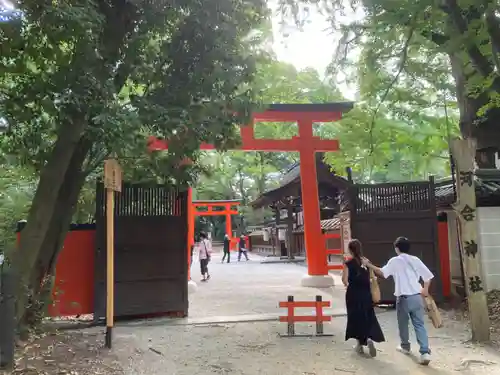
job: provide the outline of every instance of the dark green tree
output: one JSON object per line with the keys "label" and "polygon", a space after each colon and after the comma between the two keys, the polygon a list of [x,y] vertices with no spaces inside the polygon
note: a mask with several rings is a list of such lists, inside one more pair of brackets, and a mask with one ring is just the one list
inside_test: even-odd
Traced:
{"label": "dark green tree", "polygon": [[22,317],[26,307],[23,286],[28,286],[37,296],[42,281],[53,267],[76,206],[81,189],[87,176],[111,153],[132,158],[146,152],[148,135],[161,136],[172,140],[166,163],[176,183],[182,182],[175,167],[185,157],[191,157],[202,140],[221,146],[234,140],[234,124],[243,122],[250,109],[251,93],[245,89],[254,76],[254,59],[249,52],[256,48],[250,33],[267,17],[264,1],[202,0],[181,0],[177,2],[112,0],[71,0],[60,2],[27,0],[17,2],[19,16],[0,24],[1,65],[0,94],[0,112],[11,128],[6,143],[8,152],[39,171],[40,177],[27,219],[28,223],[22,234],[19,249],[13,253],[11,261],[19,276],[18,317]]}

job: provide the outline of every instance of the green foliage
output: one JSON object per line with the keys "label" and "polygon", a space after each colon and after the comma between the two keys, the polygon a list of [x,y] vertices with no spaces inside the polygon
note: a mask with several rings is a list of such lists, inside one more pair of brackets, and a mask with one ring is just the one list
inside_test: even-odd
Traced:
{"label": "green foliage", "polygon": [[[55,7],[50,3],[27,1],[21,2],[22,19],[2,25],[0,31],[2,46],[0,92],[2,99],[0,109],[11,126],[7,151],[18,156],[24,163],[40,170],[48,159],[61,128],[82,123],[83,135],[91,144],[85,168],[90,173],[111,152],[130,159],[143,155],[148,135],[158,135],[167,138],[179,137],[179,142],[173,142],[168,160],[173,167],[186,155],[192,155],[202,140],[221,144],[233,140],[234,125],[247,116],[251,94],[246,90],[241,90],[253,77],[255,59],[246,51],[255,40],[246,36],[265,19],[266,14],[263,2],[203,1],[183,1],[174,8],[155,2],[140,3],[140,7],[131,2],[116,1],[111,3],[89,0],[58,3]],[[152,157],[150,165],[158,167],[159,157]],[[170,168],[164,176],[176,175],[176,168]]]}
{"label": "green foliage", "polygon": [[[137,6],[132,2],[82,0],[55,4],[33,1],[18,2],[22,16],[0,24],[0,39],[2,46],[0,88],[0,112],[11,127],[9,133],[2,136],[2,150],[16,159],[16,166],[2,172],[2,197],[9,200],[1,206],[7,218],[0,225],[10,228],[13,220],[25,217],[36,186],[37,177],[47,163],[58,163],[50,156],[63,128],[74,127],[88,143],[88,150],[82,170],[88,175],[79,199],[74,221],[87,222],[93,217],[95,184],[102,174],[102,161],[112,153],[117,155],[124,170],[124,178],[129,181],[171,184],[181,184],[192,180],[200,171],[196,163],[179,168],[179,163],[186,155],[196,161],[196,151],[200,142],[207,141],[223,146],[225,142],[234,142],[234,124],[243,122],[253,101],[251,92],[245,89],[253,78],[255,64],[261,55],[260,42],[267,36],[265,27],[267,12],[263,2],[203,1],[183,1],[175,8],[155,2],[146,2]],[[169,153],[146,153],[146,142],[150,134],[173,139]],[[29,191],[14,181],[17,173],[26,176],[26,170],[32,171]],[[12,236],[2,236],[2,241],[10,242]]]}
{"label": "green foliage", "polygon": [[[498,74],[500,43],[498,32],[500,20],[496,11],[498,4],[494,2],[479,3],[469,1],[455,2],[451,1],[431,2],[425,0],[413,2],[394,1],[390,2],[382,0],[354,2],[346,0],[324,1],[281,0],[281,7],[285,20],[293,19],[300,26],[308,12],[309,7],[317,6],[330,21],[336,31],[338,48],[330,68],[330,73],[335,76],[340,72],[347,74],[351,82],[358,83],[360,100],[372,108],[382,106],[383,113],[414,128],[422,126],[427,133],[428,126],[421,116],[443,118],[445,107],[448,112],[448,135],[455,136],[458,132],[458,115],[460,115],[460,129],[463,136],[477,138],[479,148],[493,147],[498,149],[500,144],[500,131],[496,117],[499,111],[490,111],[498,107],[499,78]],[[440,134],[442,128],[438,125],[436,129]],[[344,18],[341,13],[349,15]]]}
{"label": "green foliage", "polygon": [[16,225],[19,220],[26,218],[34,192],[36,186],[37,178],[33,170],[26,168],[20,168],[4,159],[2,161],[2,156],[0,153],[0,248],[0,252],[5,253],[8,258],[16,240]]}
{"label": "green foliage", "polygon": [[[372,182],[405,181],[426,179],[431,175],[442,177],[449,175],[448,133],[450,125],[446,118],[421,115],[418,121],[411,123],[405,122],[397,118],[389,117],[385,112],[379,113],[375,120],[373,115],[374,109],[360,103],[339,122],[322,126],[321,132],[324,137],[340,139],[340,151],[327,154],[327,160],[339,174],[344,174],[345,167],[352,167],[355,182]],[[454,128],[451,134],[455,134]]]}

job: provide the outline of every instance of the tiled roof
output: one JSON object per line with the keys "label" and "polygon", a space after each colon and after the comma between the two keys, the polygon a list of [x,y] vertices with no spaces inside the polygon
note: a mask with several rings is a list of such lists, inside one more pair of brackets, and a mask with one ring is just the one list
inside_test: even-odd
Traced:
{"label": "tiled roof", "polygon": [[[267,191],[261,195],[254,201],[249,204],[254,208],[254,209],[264,207],[272,204],[286,197],[296,196],[300,190],[300,163],[297,162],[292,165],[283,176],[278,187]],[[328,195],[337,195],[339,190],[345,189],[350,184],[346,179],[337,175],[329,169],[331,168],[323,162],[323,154],[317,152],[316,157],[316,163],[318,187],[319,189],[322,185],[322,181],[329,185]]]}
{"label": "tiled roof", "polygon": [[[321,228],[323,231],[327,231],[340,230],[340,219],[338,218],[333,218],[331,219],[322,220],[321,223]],[[303,226],[298,226],[294,231],[294,233],[302,233],[305,231],[304,230]]]}
{"label": "tiled roof", "polygon": [[[500,170],[494,169],[478,169],[475,173],[476,195],[479,202],[477,203],[487,203],[487,201],[494,199],[500,199]],[[452,204],[455,200],[455,190],[451,178],[436,183],[435,194],[438,207]]]}

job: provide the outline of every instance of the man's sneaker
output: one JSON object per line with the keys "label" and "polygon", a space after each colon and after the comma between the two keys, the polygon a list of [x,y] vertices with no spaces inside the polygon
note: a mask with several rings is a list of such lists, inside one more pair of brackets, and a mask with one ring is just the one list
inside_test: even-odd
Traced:
{"label": "man's sneaker", "polygon": [[420,364],[426,366],[430,364],[431,358],[430,354],[426,353],[422,354],[421,355],[419,361]]}
{"label": "man's sneaker", "polygon": [[372,340],[368,340],[367,343],[368,350],[371,357],[376,357],[377,351],[375,347],[374,342]]}
{"label": "man's sneaker", "polygon": [[410,355],[411,353],[412,352],[408,349],[403,348],[401,345],[396,348],[397,350],[398,351],[406,355]]}

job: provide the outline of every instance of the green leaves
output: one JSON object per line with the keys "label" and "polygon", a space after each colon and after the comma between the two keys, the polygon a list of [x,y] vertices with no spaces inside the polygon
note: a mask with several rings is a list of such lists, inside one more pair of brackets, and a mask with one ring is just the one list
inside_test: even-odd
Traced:
{"label": "green leaves", "polygon": [[[165,173],[175,173],[178,163],[184,156],[193,157],[202,140],[213,143],[223,148],[235,140],[235,125],[246,120],[254,102],[253,94],[243,89],[254,78],[255,60],[249,52],[249,47],[256,55],[260,50],[248,36],[266,21],[267,10],[263,1],[209,1],[183,0],[173,8],[150,2],[141,3],[140,7],[133,2],[83,0],[56,4],[31,1],[19,2],[20,19],[0,24],[0,38],[2,45],[0,91],[0,112],[13,127],[8,139],[8,152],[19,156],[22,161],[39,169],[46,163],[61,127],[71,127],[74,122],[85,123],[82,135],[93,144],[84,169],[94,168],[112,151],[126,158],[138,158],[150,166],[149,177],[155,181],[160,162]],[[168,155],[146,157],[146,140],[151,135],[174,138]],[[177,182],[189,176],[182,173],[172,179]],[[164,174],[159,180],[171,179]]]}

